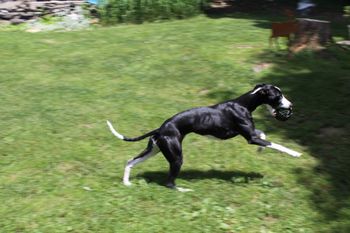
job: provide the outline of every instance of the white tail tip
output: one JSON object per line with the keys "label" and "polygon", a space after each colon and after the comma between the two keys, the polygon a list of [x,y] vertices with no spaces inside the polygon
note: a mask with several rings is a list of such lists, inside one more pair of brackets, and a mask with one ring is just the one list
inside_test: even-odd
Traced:
{"label": "white tail tip", "polygon": [[113,135],[114,135],[118,138],[123,140],[124,138],[124,136],[118,133],[113,127],[111,123],[107,120],[107,124],[109,128]]}

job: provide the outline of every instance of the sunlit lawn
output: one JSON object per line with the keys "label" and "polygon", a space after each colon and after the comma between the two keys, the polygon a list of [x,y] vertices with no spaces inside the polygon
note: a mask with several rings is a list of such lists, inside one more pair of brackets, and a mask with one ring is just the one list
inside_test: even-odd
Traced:
{"label": "sunlit lawn", "polygon": [[[0,201],[0,232],[240,232],[329,232],[338,221],[346,227],[350,214],[347,208],[330,224],[320,209],[315,207],[314,190],[299,181],[307,176],[320,187],[331,187],[328,175],[318,177],[313,170],[319,165],[318,152],[310,148],[304,136],[319,126],[304,119],[308,101],[312,105],[323,104],[313,98],[301,99],[292,90],[292,86],[280,79],[306,74],[316,78],[308,69],[301,68],[298,58],[288,60],[284,53],[268,48],[268,21],[239,18],[227,18],[211,19],[203,16],[188,20],[140,25],[128,25],[77,32],[51,33],[0,32]],[[133,186],[125,187],[121,182],[125,162],[146,147],[146,141],[135,143],[119,141],[108,131],[105,121],[110,119],[120,132],[128,136],[137,136],[157,127],[167,118],[180,111],[191,107],[209,105],[243,94],[261,82],[270,82],[280,86],[291,100],[296,99],[295,116],[287,123],[278,123],[268,115],[264,107],[255,112],[256,126],[267,133],[269,139],[303,153],[302,158],[295,158],[267,149],[260,154],[241,137],[221,142],[193,135],[188,136],[184,142],[184,166],[177,182],[180,186],[193,189],[193,192],[181,193],[162,187],[169,166],[161,154],[134,168],[131,179]],[[329,65],[328,72],[339,69],[344,78],[338,84],[343,103],[348,98],[349,66],[344,62],[330,61],[306,55],[300,57],[307,64],[312,64],[318,59]],[[350,112],[341,104],[336,108],[343,111],[334,122],[345,122],[345,115]],[[343,130],[337,141],[345,140],[340,146],[348,145],[348,131]],[[277,67],[292,63],[287,73]],[[349,200],[345,199],[342,204],[349,206]],[[350,128],[349,123],[344,123],[345,130]],[[314,93],[328,92],[314,89]],[[321,108],[324,114],[329,108]],[[330,144],[331,149],[338,145]]]}

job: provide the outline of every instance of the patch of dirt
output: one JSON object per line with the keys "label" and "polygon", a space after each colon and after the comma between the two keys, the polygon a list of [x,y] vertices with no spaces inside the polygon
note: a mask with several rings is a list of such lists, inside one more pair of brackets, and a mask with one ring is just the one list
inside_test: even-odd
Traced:
{"label": "patch of dirt", "polygon": [[318,137],[323,137],[321,138],[330,137],[337,137],[345,135],[346,131],[345,130],[341,128],[331,127],[324,127],[319,130]]}
{"label": "patch of dirt", "polygon": [[261,64],[254,65],[253,68],[252,68],[255,73],[259,73],[269,68],[274,64],[270,63],[259,63]]}
{"label": "patch of dirt", "polygon": [[206,95],[211,91],[208,89],[203,89],[199,91],[199,95]]}
{"label": "patch of dirt", "polygon": [[55,40],[51,39],[44,39],[40,41],[46,44],[57,44],[59,43]]}
{"label": "patch of dirt", "polygon": [[254,46],[248,45],[238,45],[233,47],[236,47],[234,48],[245,49],[249,49],[254,48]]}
{"label": "patch of dirt", "polygon": [[69,172],[76,169],[76,165],[70,163],[64,162],[62,163],[61,163],[57,166],[57,170],[64,173]]}
{"label": "patch of dirt", "polygon": [[270,223],[274,223],[278,221],[278,218],[277,218],[273,216],[268,215],[268,217],[267,215],[264,219],[264,221]]}

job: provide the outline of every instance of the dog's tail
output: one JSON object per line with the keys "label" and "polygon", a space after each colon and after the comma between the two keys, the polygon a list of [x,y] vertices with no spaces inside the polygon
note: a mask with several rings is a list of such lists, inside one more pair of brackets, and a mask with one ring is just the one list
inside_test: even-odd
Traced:
{"label": "dog's tail", "polygon": [[122,135],[115,130],[112,125],[111,122],[110,123],[107,119],[107,124],[113,135],[120,139],[124,140],[125,141],[133,142],[141,140],[153,135],[159,130],[157,129],[156,129],[145,134],[141,136],[133,138],[128,138]]}

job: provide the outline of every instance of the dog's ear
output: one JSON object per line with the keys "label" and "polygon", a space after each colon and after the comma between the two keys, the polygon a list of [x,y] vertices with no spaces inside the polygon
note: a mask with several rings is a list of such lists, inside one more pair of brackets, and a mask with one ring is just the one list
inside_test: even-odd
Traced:
{"label": "dog's ear", "polygon": [[260,88],[265,86],[267,85],[263,83],[261,84],[257,84],[254,89]]}
{"label": "dog's ear", "polygon": [[263,87],[260,91],[261,94],[263,95],[267,95],[268,94],[268,90],[267,89]]}
{"label": "dog's ear", "polygon": [[251,93],[254,94],[258,92],[259,92],[259,94],[265,95],[269,92],[268,91],[266,88],[266,84],[257,84],[255,87],[253,92]]}

